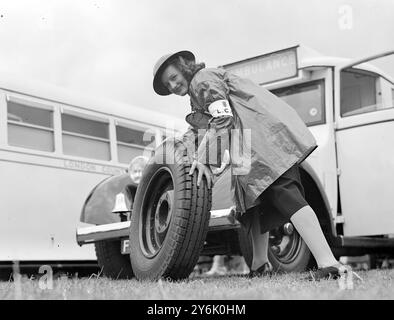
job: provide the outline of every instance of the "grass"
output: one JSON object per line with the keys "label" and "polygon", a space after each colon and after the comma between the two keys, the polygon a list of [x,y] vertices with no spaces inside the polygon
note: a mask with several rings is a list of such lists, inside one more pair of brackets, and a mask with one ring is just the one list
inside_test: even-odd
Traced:
{"label": "grass", "polygon": [[317,282],[310,282],[302,279],[305,274],[288,274],[276,275],[270,278],[263,278],[249,279],[237,276],[225,276],[213,278],[195,277],[182,281],[174,282],[161,280],[157,282],[130,280],[111,280],[107,278],[95,275],[88,278],[70,278],[62,277],[53,280],[52,288],[48,287],[51,283],[38,279],[34,279],[23,276],[17,281],[6,281],[0,282],[0,299],[48,299],[55,300],[106,299],[163,300],[167,299],[172,300],[261,300],[285,300],[289,299],[304,300],[335,299],[346,300],[379,299],[377,300],[394,299],[394,269],[382,269],[378,270],[359,271],[362,281],[354,279],[354,290],[344,290],[340,288],[338,281],[328,280]]}

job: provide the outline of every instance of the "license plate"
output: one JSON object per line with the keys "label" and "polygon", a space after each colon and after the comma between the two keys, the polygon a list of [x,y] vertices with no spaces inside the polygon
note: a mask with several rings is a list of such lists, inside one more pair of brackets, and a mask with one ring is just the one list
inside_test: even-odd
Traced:
{"label": "license plate", "polygon": [[130,254],[130,250],[129,239],[125,239],[121,240],[121,254]]}

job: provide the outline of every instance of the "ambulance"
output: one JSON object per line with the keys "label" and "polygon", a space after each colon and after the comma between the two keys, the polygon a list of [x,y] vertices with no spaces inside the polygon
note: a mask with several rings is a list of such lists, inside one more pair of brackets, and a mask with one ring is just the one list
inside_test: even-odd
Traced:
{"label": "ambulance", "polygon": [[[392,201],[391,182],[394,178],[394,50],[379,53],[365,58],[353,59],[326,56],[302,45],[287,48],[226,64],[221,67],[238,75],[249,78],[281,98],[296,110],[317,140],[318,147],[301,165],[301,178],[308,202],[316,213],[328,243],[337,257],[368,254],[378,257],[391,257],[394,252],[394,205]],[[105,275],[112,277],[135,277],[139,279],[188,278],[201,255],[242,254],[250,266],[252,261],[252,247],[248,235],[236,219],[230,191],[230,171],[226,171],[219,177],[211,193],[205,186],[196,188],[196,177],[187,176],[190,160],[181,139],[166,140],[152,153],[155,159],[171,154],[175,155],[176,163],[149,165],[143,180],[137,187],[127,174],[116,176],[99,184],[88,196],[82,210],[81,221],[92,225],[77,229],[78,245],[95,244],[99,264]],[[270,232],[269,258],[276,271],[301,272],[316,265],[313,256],[290,222]],[[102,196],[112,200],[111,206],[99,207]],[[113,223],[102,223],[110,216]]]}

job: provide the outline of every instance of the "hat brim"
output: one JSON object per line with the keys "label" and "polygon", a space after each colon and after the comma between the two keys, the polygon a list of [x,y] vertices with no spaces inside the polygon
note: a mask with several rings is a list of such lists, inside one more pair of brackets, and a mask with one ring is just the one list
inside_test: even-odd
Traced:
{"label": "hat brim", "polygon": [[153,80],[153,87],[156,93],[163,96],[170,95],[171,93],[166,86],[162,83],[161,78],[162,74],[165,69],[169,64],[170,61],[179,56],[183,57],[187,60],[195,61],[195,57],[193,53],[189,51],[185,50],[186,51],[180,51],[171,55],[161,64],[156,73]]}

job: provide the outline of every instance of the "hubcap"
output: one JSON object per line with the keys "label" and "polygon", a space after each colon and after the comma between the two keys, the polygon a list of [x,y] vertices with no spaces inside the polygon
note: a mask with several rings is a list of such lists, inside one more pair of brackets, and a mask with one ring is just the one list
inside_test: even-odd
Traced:
{"label": "hubcap", "polygon": [[155,229],[157,233],[162,233],[166,231],[169,225],[169,223],[171,219],[172,203],[173,195],[173,190],[165,192],[161,197],[160,197],[155,214]]}
{"label": "hubcap", "polygon": [[294,226],[290,223],[286,223],[283,227],[283,231],[285,235],[292,235],[294,231]]}
{"label": "hubcap", "polygon": [[286,223],[285,225],[270,232],[270,249],[273,254],[278,261],[282,264],[288,264],[294,261],[298,255],[302,244],[302,240],[298,233],[294,230],[294,226],[290,223]]}
{"label": "hubcap", "polygon": [[140,230],[140,248],[143,254],[148,258],[152,258],[158,254],[163,246],[167,233],[170,228],[173,209],[173,203],[174,191],[172,175],[169,169],[165,167],[155,173],[150,182],[148,187],[145,192],[144,201],[141,210],[141,218],[139,226]]}

